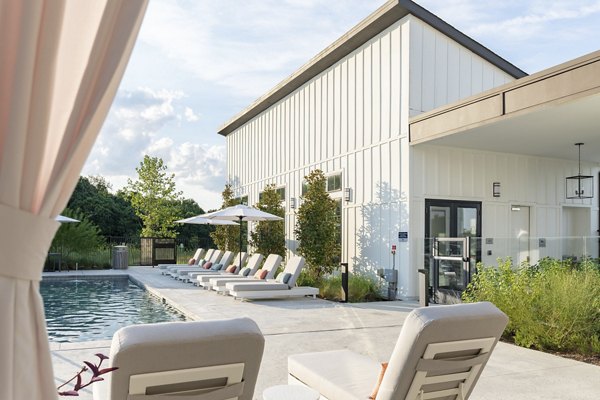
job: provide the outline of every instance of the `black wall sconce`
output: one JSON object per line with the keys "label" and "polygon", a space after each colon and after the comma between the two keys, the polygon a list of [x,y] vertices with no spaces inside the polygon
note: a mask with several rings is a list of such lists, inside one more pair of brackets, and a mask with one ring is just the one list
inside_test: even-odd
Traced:
{"label": "black wall sconce", "polygon": [[493,197],[497,198],[501,197],[501,186],[500,182],[493,182]]}
{"label": "black wall sconce", "polygon": [[344,199],[346,202],[350,202],[351,200],[352,191],[351,188],[348,187],[344,189]]}

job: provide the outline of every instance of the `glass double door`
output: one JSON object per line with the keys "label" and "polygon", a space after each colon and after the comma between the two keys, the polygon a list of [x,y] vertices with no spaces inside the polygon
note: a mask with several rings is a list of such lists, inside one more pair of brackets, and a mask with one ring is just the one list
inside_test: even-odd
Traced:
{"label": "glass double door", "polygon": [[474,202],[428,199],[426,203],[425,212],[425,265],[430,274],[430,285],[434,301],[440,303],[450,303],[457,302],[470,281],[472,275],[475,271],[476,264],[481,258],[481,202]]}

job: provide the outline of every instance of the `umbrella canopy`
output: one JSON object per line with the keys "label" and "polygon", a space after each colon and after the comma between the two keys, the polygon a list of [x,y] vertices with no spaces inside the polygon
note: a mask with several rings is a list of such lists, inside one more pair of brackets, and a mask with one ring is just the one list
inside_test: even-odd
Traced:
{"label": "umbrella canopy", "polygon": [[58,215],[55,219],[57,221],[61,223],[75,223],[80,222],[79,220],[68,217],[62,215]]}
{"label": "umbrella canopy", "polygon": [[252,207],[244,205],[236,205],[225,209],[206,214],[204,216],[211,219],[242,221],[274,221],[283,220],[283,218],[269,213],[267,213]]}
{"label": "umbrella canopy", "polygon": [[237,223],[232,221],[226,220],[211,219],[207,218],[203,214],[201,215],[195,216],[179,220],[174,222],[180,223],[193,224],[219,225],[240,225]]}
{"label": "umbrella canopy", "polygon": [[[236,205],[225,209],[206,214],[204,216],[210,219],[221,220],[238,221],[241,226],[242,221],[278,221],[283,220],[283,218],[257,209],[246,205]],[[242,250],[242,231],[240,227],[239,249]],[[240,271],[242,267],[240,257]]]}

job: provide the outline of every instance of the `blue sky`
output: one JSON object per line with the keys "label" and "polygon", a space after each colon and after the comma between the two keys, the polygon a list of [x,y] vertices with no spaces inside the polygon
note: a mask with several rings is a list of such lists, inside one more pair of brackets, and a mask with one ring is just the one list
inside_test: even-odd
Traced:
{"label": "blue sky", "polygon": [[[380,0],[151,0],[136,46],[112,108],[82,173],[86,175],[102,175],[111,182],[115,190],[126,184],[128,177],[136,178],[135,169],[145,154],[161,157],[176,176],[177,187],[189,198],[193,198],[206,210],[220,207],[220,194],[225,183],[226,165],[225,139],[216,133],[220,126],[298,68],[385,2]],[[497,1],[475,0],[416,0],[419,4],[527,72],[532,73],[600,49],[600,0],[511,0]]]}

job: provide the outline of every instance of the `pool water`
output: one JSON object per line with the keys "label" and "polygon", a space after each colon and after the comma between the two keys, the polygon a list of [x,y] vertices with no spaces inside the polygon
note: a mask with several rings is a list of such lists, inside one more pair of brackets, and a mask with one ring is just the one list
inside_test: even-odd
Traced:
{"label": "pool water", "polygon": [[166,305],[143,289],[137,286],[126,277],[119,278],[55,280],[41,281],[40,292],[44,301],[46,320],[49,338],[51,342],[76,342],[111,339],[114,333],[122,327],[133,324],[186,320],[184,316]]}

